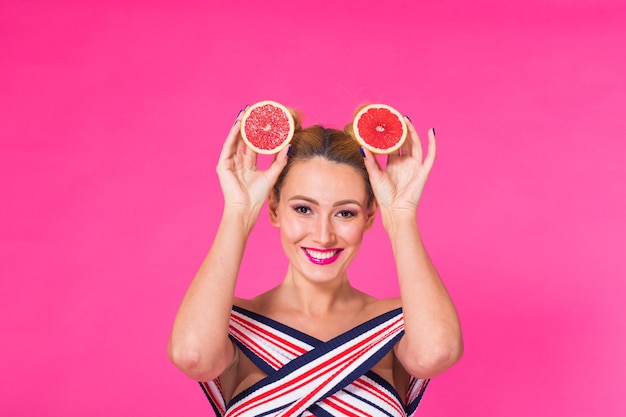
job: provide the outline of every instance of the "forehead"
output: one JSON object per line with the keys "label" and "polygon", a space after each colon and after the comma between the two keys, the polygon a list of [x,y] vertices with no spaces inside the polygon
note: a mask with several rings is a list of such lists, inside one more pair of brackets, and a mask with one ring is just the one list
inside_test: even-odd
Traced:
{"label": "forehead", "polygon": [[335,201],[343,199],[353,199],[361,201],[367,201],[367,193],[364,179],[357,169],[347,164],[333,162],[320,158],[314,158],[309,160],[298,162],[293,165],[286,177],[281,193],[281,197],[289,198],[289,196],[300,195],[310,197],[318,201]]}

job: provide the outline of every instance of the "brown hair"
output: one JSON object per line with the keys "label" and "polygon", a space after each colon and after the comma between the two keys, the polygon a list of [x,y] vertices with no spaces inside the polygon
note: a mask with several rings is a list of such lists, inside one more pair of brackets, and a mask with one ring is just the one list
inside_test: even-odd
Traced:
{"label": "brown hair", "polygon": [[280,196],[280,192],[286,177],[294,164],[318,157],[331,162],[348,165],[356,169],[363,179],[368,197],[367,203],[370,207],[374,200],[373,192],[359,144],[351,135],[343,131],[315,125],[304,129],[296,129],[291,141],[288,155],[287,164],[279,176],[273,188],[274,196],[278,202]]}

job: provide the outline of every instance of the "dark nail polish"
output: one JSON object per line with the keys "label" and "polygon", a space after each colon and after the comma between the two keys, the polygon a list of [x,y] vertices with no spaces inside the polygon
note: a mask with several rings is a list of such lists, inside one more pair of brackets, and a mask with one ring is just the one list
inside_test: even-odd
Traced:
{"label": "dark nail polish", "polygon": [[404,115],[404,117],[412,123],[412,122],[409,116],[408,115]]}
{"label": "dark nail polish", "polygon": [[434,136],[435,134],[435,128],[434,127],[432,128],[433,134]]}
{"label": "dark nail polish", "polygon": [[289,145],[287,151],[287,156],[289,156],[289,153],[290,155],[292,145]]}
{"label": "dark nail polish", "polygon": [[240,110],[237,115],[235,122],[234,121],[233,126],[236,124],[237,124],[239,117],[244,110],[245,109],[240,109]]}
{"label": "dark nail polish", "polygon": [[360,147],[360,151],[363,157],[364,157],[365,159],[366,155],[364,151],[363,147]]}

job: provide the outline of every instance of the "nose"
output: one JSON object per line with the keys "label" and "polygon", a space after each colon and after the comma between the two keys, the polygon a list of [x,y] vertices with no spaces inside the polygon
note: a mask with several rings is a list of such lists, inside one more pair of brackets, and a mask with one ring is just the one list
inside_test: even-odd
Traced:
{"label": "nose", "polygon": [[334,226],[332,222],[328,217],[322,216],[316,220],[315,225],[313,232],[313,240],[318,243],[322,246],[327,246],[334,242],[335,238],[335,233]]}

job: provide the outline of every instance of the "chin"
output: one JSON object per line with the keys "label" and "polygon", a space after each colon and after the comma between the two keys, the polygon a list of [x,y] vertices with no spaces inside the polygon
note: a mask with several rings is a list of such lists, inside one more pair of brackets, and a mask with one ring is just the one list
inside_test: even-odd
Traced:
{"label": "chin", "polygon": [[[322,284],[332,282],[340,279],[345,275],[345,271],[339,271],[335,270],[334,272],[328,271],[307,271],[306,269],[302,271],[303,273],[303,277],[309,281]],[[314,266],[317,268],[322,268],[324,267]]]}

